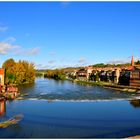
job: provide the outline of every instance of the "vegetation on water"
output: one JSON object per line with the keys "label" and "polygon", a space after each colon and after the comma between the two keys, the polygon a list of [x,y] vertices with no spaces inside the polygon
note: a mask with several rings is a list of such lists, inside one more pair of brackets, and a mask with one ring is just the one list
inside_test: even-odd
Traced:
{"label": "vegetation on water", "polygon": [[9,59],[7,60],[3,63],[2,68],[6,69],[5,70],[5,84],[20,84],[33,83],[35,79],[35,68],[34,64],[27,61],[21,61],[21,60],[17,62],[14,61],[14,59]]}
{"label": "vegetation on water", "polygon": [[8,120],[0,123],[0,128],[5,128],[11,125],[16,124],[23,118],[23,115],[17,115]]}
{"label": "vegetation on water", "polygon": [[45,74],[44,73],[44,77],[56,79],[54,80],[65,80],[66,76],[65,78],[65,74],[63,70],[59,69],[54,69],[56,70],[47,70]]}
{"label": "vegetation on water", "polygon": [[22,97],[30,95],[27,93],[23,93],[19,96]]}

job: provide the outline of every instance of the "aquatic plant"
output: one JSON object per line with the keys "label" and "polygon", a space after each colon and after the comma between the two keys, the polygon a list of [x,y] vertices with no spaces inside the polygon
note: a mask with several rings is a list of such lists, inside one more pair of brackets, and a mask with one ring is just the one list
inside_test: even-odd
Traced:
{"label": "aquatic plant", "polygon": [[22,121],[23,115],[17,115],[15,116],[14,116],[8,120],[0,123],[0,128],[5,128],[11,125],[17,124],[21,119]]}

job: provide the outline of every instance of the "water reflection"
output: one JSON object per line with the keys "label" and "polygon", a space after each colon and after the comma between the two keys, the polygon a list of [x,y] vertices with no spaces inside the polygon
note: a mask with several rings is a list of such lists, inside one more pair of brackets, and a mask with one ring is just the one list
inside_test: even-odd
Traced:
{"label": "water reflection", "polygon": [[140,99],[133,99],[135,100],[131,100],[130,103],[133,107],[140,108]]}
{"label": "water reflection", "polygon": [[35,85],[35,83],[29,83],[31,84],[27,84],[19,85],[18,89],[19,88],[33,88]]}
{"label": "water reflection", "polygon": [[[90,100],[88,101],[95,100],[108,100],[125,99],[129,99],[133,97],[133,95],[129,94],[125,94],[124,92],[121,94],[121,91],[118,91],[106,89],[102,87],[93,86],[83,86],[73,83],[69,81],[64,81],[56,80],[45,78],[36,78],[35,83],[31,85],[20,85],[19,88],[20,92],[26,94],[26,93],[29,95],[23,98],[29,99],[28,98],[40,99],[51,100]],[[118,94],[119,92],[120,94]]]}
{"label": "water reflection", "polygon": [[28,93],[28,89],[34,89],[35,87],[35,83],[30,83],[32,84],[26,84],[20,85],[18,86],[19,90],[21,93],[22,94],[27,94]]}
{"label": "water reflection", "polygon": [[0,99],[0,115],[4,115],[6,111],[6,104],[5,101],[6,103],[5,99],[1,98]]}

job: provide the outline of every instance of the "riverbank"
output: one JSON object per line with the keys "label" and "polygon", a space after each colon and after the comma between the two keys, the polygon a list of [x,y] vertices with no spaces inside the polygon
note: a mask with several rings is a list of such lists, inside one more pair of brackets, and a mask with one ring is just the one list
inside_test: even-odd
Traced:
{"label": "riverbank", "polygon": [[19,90],[17,86],[9,85],[3,85],[1,86],[0,87],[0,97],[3,97],[7,100],[13,100],[19,96],[20,94]]}
{"label": "riverbank", "polygon": [[140,135],[138,135],[136,136],[129,137],[126,139],[140,139]]}
{"label": "riverbank", "polygon": [[116,90],[125,92],[134,93],[140,94],[140,88],[138,87],[127,86],[119,85],[114,83],[104,82],[100,81],[100,82],[87,81],[83,81],[73,80],[72,82],[82,85],[97,86],[102,86],[102,87]]}

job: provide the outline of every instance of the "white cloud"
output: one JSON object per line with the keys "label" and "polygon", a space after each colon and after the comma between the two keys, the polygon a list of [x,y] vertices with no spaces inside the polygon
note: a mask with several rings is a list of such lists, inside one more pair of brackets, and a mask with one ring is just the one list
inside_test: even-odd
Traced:
{"label": "white cloud", "polygon": [[58,67],[55,65],[46,65],[40,64],[36,64],[35,67],[37,69],[54,69]]}
{"label": "white cloud", "polygon": [[108,61],[107,64],[121,64],[130,63],[132,61],[130,59],[126,59],[120,60],[122,59],[118,60],[120,59],[113,59],[115,60]]}
{"label": "white cloud", "polygon": [[86,58],[80,58],[78,61],[78,63],[85,63],[86,62]]}
{"label": "white cloud", "polygon": [[0,42],[0,54],[7,55],[5,54],[20,55],[24,55],[28,56],[37,55],[39,53],[40,49],[41,48],[37,47],[27,49],[22,47],[23,46],[17,45],[13,45],[13,44],[16,40],[16,38],[12,37],[8,37],[10,38],[7,38],[4,40]]}
{"label": "white cloud", "polygon": [[41,48],[36,47],[34,48],[30,48],[32,49],[27,50],[27,55],[31,56],[32,55],[37,55],[39,53],[40,49]]}
{"label": "white cloud", "polygon": [[13,53],[15,49],[16,50],[18,49],[21,48],[19,45],[12,45],[13,41],[14,43],[16,39],[14,37],[10,37],[0,42],[0,54],[1,54],[5,55],[9,53]]}
{"label": "white cloud", "polygon": [[48,61],[49,64],[54,64],[56,62],[53,60]]}
{"label": "white cloud", "polygon": [[4,42],[0,42],[0,54],[6,55],[7,54],[10,52],[15,50],[16,49],[20,48],[20,46],[16,45],[12,45],[8,43]]}
{"label": "white cloud", "polygon": [[15,50],[14,55],[20,55],[24,56],[22,55],[26,56],[30,56],[37,55],[39,53],[40,49],[41,48],[36,47],[34,48],[26,49],[22,47],[20,48]]}
{"label": "white cloud", "polygon": [[35,67],[37,69],[47,69],[48,67],[48,65],[38,64],[36,64]]}
{"label": "white cloud", "polygon": [[26,56],[30,56],[37,55],[39,53],[40,49],[39,47],[31,48],[28,49],[21,47],[17,49],[16,49],[14,53],[16,55],[20,55],[24,56],[22,55]]}
{"label": "white cloud", "polygon": [[12,43],[16,41],[16,38],[14,37],[8,37],[7,39],[3,40],[3,42]]}

